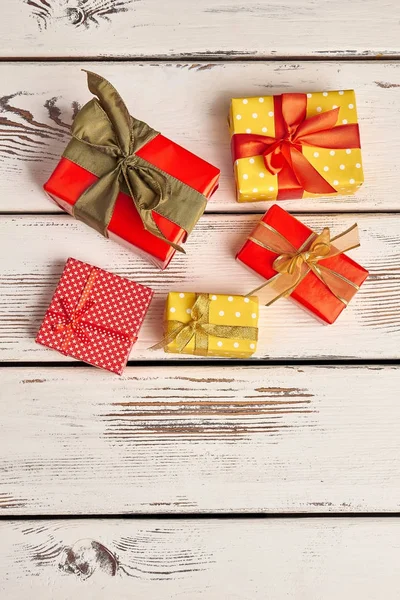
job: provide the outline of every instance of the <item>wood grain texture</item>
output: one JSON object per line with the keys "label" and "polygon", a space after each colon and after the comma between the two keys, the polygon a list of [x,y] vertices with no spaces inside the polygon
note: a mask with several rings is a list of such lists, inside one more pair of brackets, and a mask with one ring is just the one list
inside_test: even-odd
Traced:
{"label": "wood grain texture", "polygon": [[221,168],[221,185],[207,207],[209,211],[240,212],[264,212],[269,203],[236,203],[227,117],[230,98],[293,91],[352,88],[356,89],[366,182],[356,195],[282,202],[286,209],[297,212],[398,210],[399,172],[397,166],[397,157],[400,151],[400,65],[396,63],[314,63],[310,62],[268,63],[183,63],[136,63],[67,64],[55,63],[24,64],[6,63],[0,64],[2,87],[0,102],[0,175],[2,183],[1,211],[19,212],[32,211],[55,212],[59,210],[43,193],[42,186],[54,168],[69,138],[69,126],[75,113],[90,97],[80,65],[100,72],[114,83],[126,100],[132,113],[194,152]]}
{"label": "wood grain texture", "polygon": [[88,57],[123,57],[148,56],[177,57],[191,55],[211,57],[339,56],[377,56],[399,54],[399,7],[396,0],[386,0],[384,4],[369,0],[338,1],[320,0],[294,0],[284,5],[278,0],[266,0],[247,2],[240,0],[206,0],[200,3],[193,0],[171,0],[167,3],[156,0],[26,0],[22,2],[3,2],[0,35],[2,40],[1,55],[8,57]]}
{"label": "wood grain texture", "polygon": [[[147,285],[155,290],[155,296],[131,356],[131,360],[202,359],[183,355],[165,354],[162,350],[152,351],[147,349],[163,337],[162,319],[167,291],[193,291],[197,292],[247,294],[263,281],[234,258],[259,218],[254,215],[207,215],[202,218],[186,245],[187,255],[176,255],[167,270],[162,272],[143,258],[109,240],[67,215],[51,216],[4,216],[0,218],[0,358],[9,361],[59,361],[74,360],[35,343],[34,340],[67,258],[71,256]],[[254,358],[294,359],[315,358],[319,359],[346,358],[390,359],[399,358],[400,324],[399,300],[400,296],[399,226],[397,215],[318,215],[302,217],[305,223],[319,231],[329,225],[335,234],[345,230],[357,220],[360,228],[361,248],[349,253],[372,274],[334,325],[323,325],[290,300],[282,299],[269,308],[261,307],[259,344]]]}
{"label": "wood grain texture", "polygon": [[388,600],[397,600],[400,590],[397,568],[400,557],[399,533],[400,519],[374,519],[250,520],[209,521],[167,520],[157,523],[147,520],[129,521],[118,520],[66,521],[10,521],[1,523],[2,548],[0,554],[2,576],[0,586],[10,600],[22,600],[28,596],[39,597],[43,600],[69,600],[76,597],[103,600],[114,598],[124,600],[149,597],[153,600],[178,599],[182,598],[216,600],[223,598],[234,600],[272,598],[276,600],[359,598],[375,600],[383,595]]}
{"label": "wood grain texture", "polygon": [[[0,3],[0,58],[44,58],[43,62],[0,62],[0,178],[2,189],[0,228],[0,360],[16,363],[1,368],[0,405],[0,526],[0,597],[12,600],[38,597],[42,600],[165,598],[334,600],[352,598],[396,600],[400,597],[397,569],[400,556],[399,519],[185,519],[36,520],[31,515],[52,515],[250,513],[351,513],[400,511],[400,444],[398,435],[400,366],[332,366],[331,359],[400,359],[400,268],[398,212],[400,129],[400,65],[394,60],[400,56],[400,10],[398,1],[292,0],[284,6],[280,0],[204,0],[21,0]],[[366,181],[357,196],[286,202],[284,208],[304,214],[304,221],[317,230],[328,224],[336,233],[359,220],[362,248],[351,255],[372,272],[369,280],[335,326],[325,327],[287,300],[261,312],[261,342],[255,359],[320,359],[326,365],[288,367],[220,365],[169,366],[162,361],[178,357],[146,349],[161,338],[164,297],[169,289],[246,293],[260,282],[233,259],[258,217],[242,213],[263,213],[268,204],[236,204],[226,119],[230,97],[347,88],[356,89]],[[101,72],[119,88],[133,114],[221,168],[221,185],[189,242],[187,257],[178,256],[164,273],[67,217],[48,201],[41,189],[68,141],[71,120],[89,96],[80,66]],[[157,294],[131,359],[143,361],[118,378],[100,370],[67,362],[66,357],[34,344],[34,338],[66,259],[72,255],[153,287]],[[138,59],[134,62],[81,62],[90,59]],[[61,63],[46,62],[53,57],[78,60]],[[307,62],[314,57],[327,62]],[[23,213],[48,213],[34,217]]]}
{"label": "wood grain texture", "polygon": [[400,509],[400,443],[398,435],[400,367],[230,367],[129,367],[121,378],[90,368],[3,368],[0,393],[3,409],[0,424],[0,515],[9,515],[233,512],[339,512],[396,511]]}

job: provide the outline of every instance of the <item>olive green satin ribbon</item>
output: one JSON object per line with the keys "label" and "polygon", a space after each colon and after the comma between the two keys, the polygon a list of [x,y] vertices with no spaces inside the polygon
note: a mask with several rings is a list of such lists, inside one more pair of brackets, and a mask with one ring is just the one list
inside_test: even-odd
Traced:
{"label": "olive green satin ribbon", "polygon": [[95,175],[99,179],[84,191],[73,207],[74,216],[108,237],[107,229],[113,214],[118,194],[121,191],[131,196],[146,230],[180,251],[185,251],[167,239],[154,221],[152,211],[163,216],[183,229],[189,234],[204,211],[207,201],[205,196],[138,156],[136,152],[159,134],[145,123],[131,117],[121,97],[112,85],[102,77],[92,72],[87,72],[89,90],[98,97],[88,102],[75,117],[72,128],[72,139],[64,152],[63,156]]}
{"label": "olive green satin ribbon", "polygon": [[257,341],[258,337],[258,328],[249,326],[228,326],[212,324],[209,323],[209,316],[210,300],[208,294],[198,294],[191,311],[191,318],[189,322],[184,323],[177,320],[167,320],[168,334],[158,343],[149,349],[155,350],[165,348],[172,342],[176,340],[177,350],[178,353],[182,352],[195,336],[195,347],[194,354],[199,355],[206,356],[208,351],[208,337],[211,336],[228,339],[241,339],[253,341]]}
{"label": "olive green satin ribbon", "polygon": [[323,261],[346,252],[359,246],[358,228],[356,224],[340,234],[331,238],[330,230],[327,226],[319,235],[313,231],[299,249],[295,248],[280,232],[264,221],[260,221],[249,239],[254,243],[271,252],[278,254],[273,264],[273,268],[278,273],[247,295],[258,295],[261,302],[269,306],[280,298],[289,296],[310,272],[314,273],[336,298],[346,306],[354,295],[359,290],[359,286],[344,276],[328,267],[323,265]]}

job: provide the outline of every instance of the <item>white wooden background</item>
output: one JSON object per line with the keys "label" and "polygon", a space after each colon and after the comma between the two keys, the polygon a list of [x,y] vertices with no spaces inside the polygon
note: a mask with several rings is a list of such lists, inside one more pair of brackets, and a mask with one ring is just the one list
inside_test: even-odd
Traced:
{"label": "white wooden background", "polygon": [[93,600],[97,598],[149,598],[156,600],[179,598],[218,600],[222,598],[232,600],[278,598],[338,600],[338,598],[372,600],[383,597],[388,600],[397,600],[400,594],[400,583],[396,574],[398,567],[400,520],[377,519],[345,519],[261,520],[257,519],[235,520],[130,521],[124,520],[62,521],[9,521],[0,527],[4,552],[1,588],[6,598],[39,598],[43,600],[70,600],[77,597]]}
{"label": "white wooden background", "polygon": [[[0,532],[1,598],[21,600],[29,595],[47,600],[128,598],[285,599],[316,600],[398,598],[400,493],[399,391],[400,387],[400,228],[399,224],[400,80],[400,6],[396,0],[290,0],[247,0],[32,0],[0,1],[0,364]],[[260,344],[255,358],[244,364],[167,355],[146,349],[160,337],[163,303],[168,289],[247,293],[260,280],[232,259],[267,204],[236,204],[226,119],[231,96],[350,88],[356,89],[366,181],[357,196],[281,203],[315,229],[329,224],[336,233],[358,221],[363,245],[351,255],[371,271],[370,278],[334,326],[323,326],[286,299],[262,311]],[[113,81],[126,100],[132,113],[221,168],[221,184],[187,245],[188,256],[177,256],[164,273],[60,212],[40,190],[66,144],[71,119],[88,97],[83,68],[94,69]],[[129,367],[121,378],[79,364],[34,344],[33,340],[67,257],[71,255],[153,287],[156,295]]]}

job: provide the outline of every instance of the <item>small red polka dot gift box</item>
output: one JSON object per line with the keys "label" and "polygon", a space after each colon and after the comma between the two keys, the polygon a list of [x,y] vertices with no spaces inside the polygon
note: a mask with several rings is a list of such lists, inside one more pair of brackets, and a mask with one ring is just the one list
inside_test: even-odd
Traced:
{"label": "small red polka dot gift box", "polygon": [[332,324],[352,299],[368,276],[368,271],[344,253],[359,246],[358,229],[356,225],[334,235],[327,226],[320,232],[315,232],[277,205],[273,205],[257,225],[237,255],[237,259],[252,269],[263,278],[260,286],[249,293],[259,296],[260,303],[269,305],[282,297],[289,296],[325,323]]}
{"label": "small red polka dot gift box", "polygon": [[217,188],[220,170],[162,135],[143,122],[131,117],[125,104],[113,86],[103,78],[93,73],[88,73],[89,90],[97,97],[89,101],[77,114],[72,125],[72,139],[65,150],[62,158],[44,188],[48,195],[68,213],[92,227],[104,236],[119,242],[149,259],[160,268],[166,268],[177,250],[184,252],[181,245],[186,240],[204,211],[208,200]]}
{"label": "small red polka dot gift box", "polygon": [[137,337],[153,296],[151,289],[70,257],[67,262],[58,285],[37,336],[36,342],[54,349],[66,355],[121,375]]}
{"label": "small red polka dot gift box", "polygon": [[229,118],[238,202],[280,200],[342,194],[354,194],[364,181],[362,165],[358,122],[354,90],[341,90],[309,93],[285,93],[281,95],[232,99]]}

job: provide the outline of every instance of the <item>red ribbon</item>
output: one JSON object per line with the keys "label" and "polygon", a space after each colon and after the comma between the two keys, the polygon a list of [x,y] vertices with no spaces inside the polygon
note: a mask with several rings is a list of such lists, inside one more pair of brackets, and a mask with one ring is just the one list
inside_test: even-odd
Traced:
{"label": "red ribbon", "polygon": [[90,299],[85,302],[80,308],[73,310],[69,305],[65,298],[61,297],[59,301],[63,312],[51,311],[51,314],[57,317],[58,322],[53,325],[53,330],[58,332],[63,330],[66,334],[63,344],[63,346],[68,344],[72,335],[74,335],[79,338],[82,342],[86,343],[90,341],[90,337],[83,327],[84,323],[88,323],[86,321],[82,323],[82,320],[86,312],[94,305],[94,301]]}
{"label": "red ribbon", "polygon": [[63,331],[65,334],[62,344],[62,350],[66,350],[72,337],[76,336],[81,342],[86,343],[90,342],[90,337],[86,329],[91,329],[103,332],[107,334],[119,337],[121,339],[127,339],[135,343],[137,338],[125,332],[113,329],[93,322],[84,318],[86,313],[91,309],[95,302],[89,297],[95,281],[98,275],[99,269],[93,268],[84,287],[80,298],[75,308],[72,308],[66,298],[60,296],[59,301],[62,311],[49,310],[50,314],[58,320],[52,326],[53,330],[58,332]]}
{"label": "red ribbon", "polygon": [[336,125],[340,108],[335,108],[306,119],[307,99],[306,94],[296,93],[288,93],[274,97],[275,137],[253,134],[234,134],[232,138],[232,151],[234,159],[245,158],[263,155],[265,166],[270,173],[278,176],[278,200],[298,198],[306,191],[317,194],[328,194],[337,192],[311,164],[302,152],[302,146],[308,146],[335,149],[360,148],[359,128],[357,124]]}

